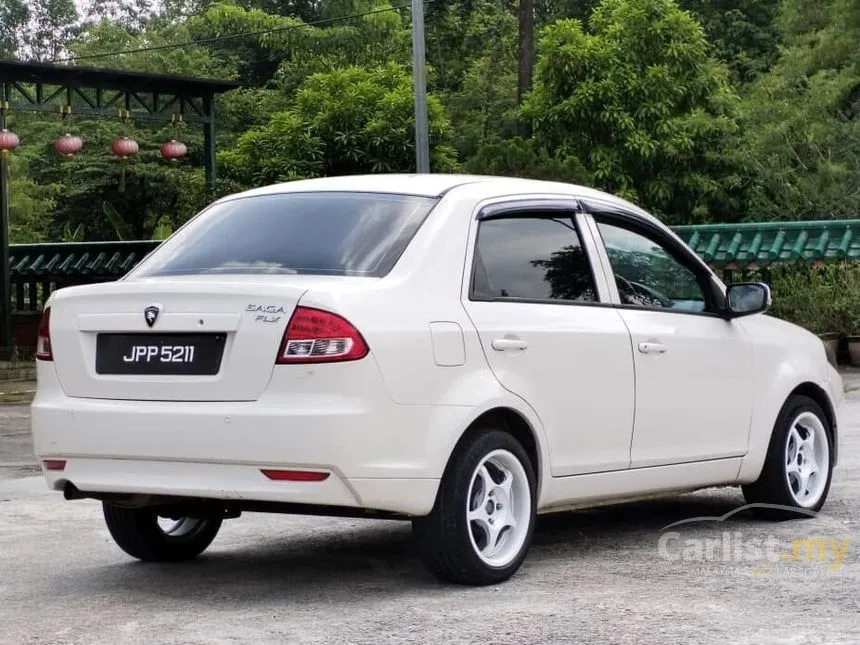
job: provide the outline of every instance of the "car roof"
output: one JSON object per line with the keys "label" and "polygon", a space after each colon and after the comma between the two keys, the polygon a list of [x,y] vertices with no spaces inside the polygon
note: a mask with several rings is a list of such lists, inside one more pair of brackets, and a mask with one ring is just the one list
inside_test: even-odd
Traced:
{"label": "car roof", "polygon": [[482,198],[509,196],[521,193],[559,194],[599,200],[624,209],[654,222],[658,220],[636,205],[611,194],[591,188],[568,183],[510,177],[460,174],[417,173],[413,174],[380,174],[327,177],[286,182],[257,188],[222,198],[226,200],[249,197],[298,192],[372,192],[433,197],[439,197],[459,187],[484,188]]}
{"label": "car roof", "polygon": [[243,197],[293,192],[334,191],[357,192],[378,192],[404,194],[428,197],[439,197],[452,188],[465,183],[471,183],[478,178],[465,175],[431,174],[373,174],[326,177],[293,181],[275,184],[254,189],[235,195]]}

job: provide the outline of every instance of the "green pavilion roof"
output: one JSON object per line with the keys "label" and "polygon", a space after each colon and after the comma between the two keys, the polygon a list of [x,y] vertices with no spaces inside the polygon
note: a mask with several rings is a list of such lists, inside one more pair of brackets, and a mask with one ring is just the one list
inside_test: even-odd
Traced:
{"label": "green pavilion roof", "polygon": [[675,232],[701,257],[713,267],[723,269],[751,269],[778,263],[803,262],[815,264],[845,260],[860,260],[860,219],[838,220],[721,224],[674,227]]}
{"label": "green pavilion roof", "polygon": [[96,242],[74,243],[22,244],[10,246],[10,263],[12,280],[34,280],[65,279],[79,277],[113,279],[119,278],[130,270],[148,253],[158,245],[158,241],[132,241],[128,242]]}
{"label": "green pavilion roof", "polygon": [[[709,264],[717,269],[735,270],[760,268],[777,263],[801,262],[810,263],[824,263],[845,260],[860,260],[860,219],[844,220],[722,224],[674,227],[675,232]],[[122,276],[159,244],[155,241],[50,243],[11,245],[10,262],[12,279],[33,281],[81,278],[114,279]]]}

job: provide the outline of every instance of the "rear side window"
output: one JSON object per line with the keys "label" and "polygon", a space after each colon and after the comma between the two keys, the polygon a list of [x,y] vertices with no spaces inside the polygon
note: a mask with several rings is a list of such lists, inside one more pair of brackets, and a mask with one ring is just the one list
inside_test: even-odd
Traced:
{"label": "rear side window", "polygon": [[206,274],[307,274],[382,277],[391,270],[436,202],[434,198],[390,194],[317,192],[313,193],[287,193],[234,199],[212,206],[154,252],[134,273],[134,277]]}
{"label": "rear side window", "polygon": [[546,301],[596,302],[597,297],[590,265],[573,222],[570,218],[532,216],[483,220],[479,225],[473,270],[471,298],[481,300],[507,298]]}

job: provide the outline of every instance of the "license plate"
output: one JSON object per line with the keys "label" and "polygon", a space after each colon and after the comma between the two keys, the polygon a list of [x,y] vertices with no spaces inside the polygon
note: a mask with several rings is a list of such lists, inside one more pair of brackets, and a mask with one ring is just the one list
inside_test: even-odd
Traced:
{"label": "license plate", "polygon": [[225,334],[111,334],[98,334],[96,352],[96,373],[103,374],[172,375],[213,375],[219,372],[226,338]]}

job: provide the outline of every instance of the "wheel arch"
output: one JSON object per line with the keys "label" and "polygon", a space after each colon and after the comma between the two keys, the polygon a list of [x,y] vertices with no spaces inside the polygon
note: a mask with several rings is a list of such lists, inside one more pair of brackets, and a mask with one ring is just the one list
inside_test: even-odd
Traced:
{"label": "wheel arch", "polygon": [[833,400],[821,384],[808,378],[800,378],[791,383],[782,382],[780,387],[775,387],[760,399],[752,417],[749,449],[741,465],[738,475],[738,483],[748,484],[757,480],[764,466],[766,454],[772,438],[775,422],[786,403],[792,396],[803,395],[812,399],[820,406],[827,416],[827,420],[832,430],[833,450],[833,463],[835,467],[838,456],[838,417]]}
{"label": "wheel arch", "polygon": [[810,381],[806,381],[794,388],[786,399],[786,403],[791,396],[800,395],[806,396],[815,401],[823,410],[827,418],[832,434],[833,464],[836,464],[838,457],[838,430],[837,416],[835,410],[834,405],[826,391],[818,385]]}
{"label": "wheel arch", "polygon": [[460,435],[450,452],[445,467],[446,472],[453,457],[463,444],[466,441],[484,428],[491,427],[496,427],[509,433],[520,442],[528,455],[535,473],[535,480],[537,485],[536,497],[539,501],[542,488],[544,473],[548,471],[545,463],[544,448],[537,430],[534,425],[521,411],[509,406],[500,405],[486,410],[473,419]]}

